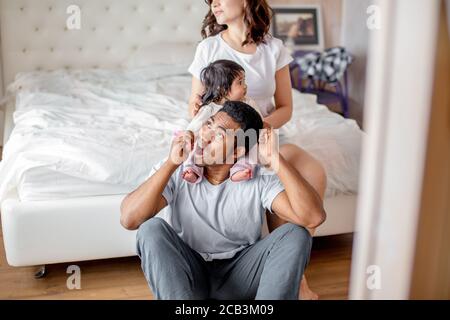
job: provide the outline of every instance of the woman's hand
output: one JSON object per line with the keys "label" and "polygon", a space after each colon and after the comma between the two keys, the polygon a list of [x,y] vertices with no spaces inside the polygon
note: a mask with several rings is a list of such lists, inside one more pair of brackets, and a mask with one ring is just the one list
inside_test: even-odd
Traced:
{"label": "woman's hand", "polygon": [[204,92],[204,87],[201,81],[194,76],[192,78],[192,83],[191,94],[189,100],[189,115],[193,118],[198,112],[201,107],[202,103],[202,98],[201,98]]}
{"label": "woman's hand", "polygon": [[200,109],[202,104],[202,100],[200,95],[197,94],[192,97],[190,102],[189,105],[190,115],[193,119]]}

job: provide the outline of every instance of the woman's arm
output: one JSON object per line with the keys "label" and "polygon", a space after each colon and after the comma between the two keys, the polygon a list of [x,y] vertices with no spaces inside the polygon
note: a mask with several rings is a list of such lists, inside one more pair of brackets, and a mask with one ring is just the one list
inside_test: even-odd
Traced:
{"label": "woman's arm", "polygon": [[276,72],[275,77],[276,85],[276,89],[274,97],[275,99],[275,108],[277,109],[264,119],[264,121],[270,124],[273,128],[277,129],[281,127],[291,119],[292,115],[293,105],[292,92],[292,88],[289,69],[289,65],[287,65]]}
{"label": "woman's arm", "polygon": [[201,96],[203,93],[204,89],[203,85],[200,80],[193,76],[192,78],[191,95],[189,101],[189,115],[190,115],[192,119],[197,113],[201,105]]}

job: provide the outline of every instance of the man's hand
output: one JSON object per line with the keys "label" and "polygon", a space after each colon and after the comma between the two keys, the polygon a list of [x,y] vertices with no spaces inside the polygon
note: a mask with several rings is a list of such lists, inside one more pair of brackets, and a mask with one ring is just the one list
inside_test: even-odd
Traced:
{"label": "man's hand", "polygon": [[200,109],[202,104],[202,100],[200,95],[195,95],[190,102],[191,108],[191,116],[193,119]]}
{"label": "man's hand", "polygon": [[168,161],[174,166],[178,166],[186,160],[193,147],[194,141],[194,133],[191,131],[178,131],[176,135],[172,142],[171,148],[170,149]]}
{"label": "man's hand", "polygon": [[275,171],[277,171],[279,161],[278,138],[273,128],[269,127],[261,130],[259,138],[258,154],[259,158],[259,163],[264,166]]}

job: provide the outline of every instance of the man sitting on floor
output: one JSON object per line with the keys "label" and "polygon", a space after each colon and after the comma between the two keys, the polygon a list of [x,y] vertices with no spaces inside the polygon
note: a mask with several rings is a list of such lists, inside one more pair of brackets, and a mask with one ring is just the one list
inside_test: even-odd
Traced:
{"label": "man sitting on floor", "polygon": [[[195,143],[201,143],[201,151],[196,156],[196,164],[204,167],[204,178],[199,184],[192,184],[181,178],[182,169],[180,165],[187,157],[194,143],[194,136],[188,130],[174,139],[168,158],[155,167],[146,181],[123,200],[121,207],[121,222],[124,227],[131,230],[137,229],[137,249],[147,281],[156,299],[297,299],[300,280],[309,259],[312,239],[306,228],[316,228],[326,219],[321,198],[301,175],[274,148],[276,137],[273,129],[264,129],[261,117],[253,108],[242,102],[228,101],[224,107],[204,124]],[[272,170],[272,174],[263,174],[262,167],[258,167],[255,177],[249,181],[234,182],[229,179],[230,169],[238,158],[246,154],[257,141],[259,132],[258,158],[265,166],[265,172]],[[266,210],[288,222],[261,239],[261,230]],[[238,132],[246,134],[256,132],[256,139],[245,139],[244,145],[237,144]],[[167,209],[155,217],[167,205]]]}

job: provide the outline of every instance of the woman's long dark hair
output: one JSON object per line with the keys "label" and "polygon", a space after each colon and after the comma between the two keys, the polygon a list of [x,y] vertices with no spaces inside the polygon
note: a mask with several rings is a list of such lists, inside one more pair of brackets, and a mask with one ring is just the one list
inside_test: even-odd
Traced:
{"label": "woman's long dark hair", "polygon": [[[244,0],[246,4],[244,11],[244,22],[247,27],[246,39],[243,41],[242,46],[252,43],[258,45],[261,43],[265,43],[265,36],[269,33],[271,20],[273,15],[273,10],[268,4],[266,0]],[[227,28],[227,26],[218,24],[212,10],[211,3],[212,5],[213,0],[205,0],[209,7],[210,8],[203,21],[201,32],[202,37],[205,38],[216,35]]]}
{"label": "woman's long dark hair", "polygon": [[242,66],[235,62],[230,60],[216,60],[210,64],[201,71],[200,78],[205,90],[202,96],[202,105],[206,105],[212,102],[218,103],[227,96],[231,89],[232,84],[234,80],[245,72]]}

